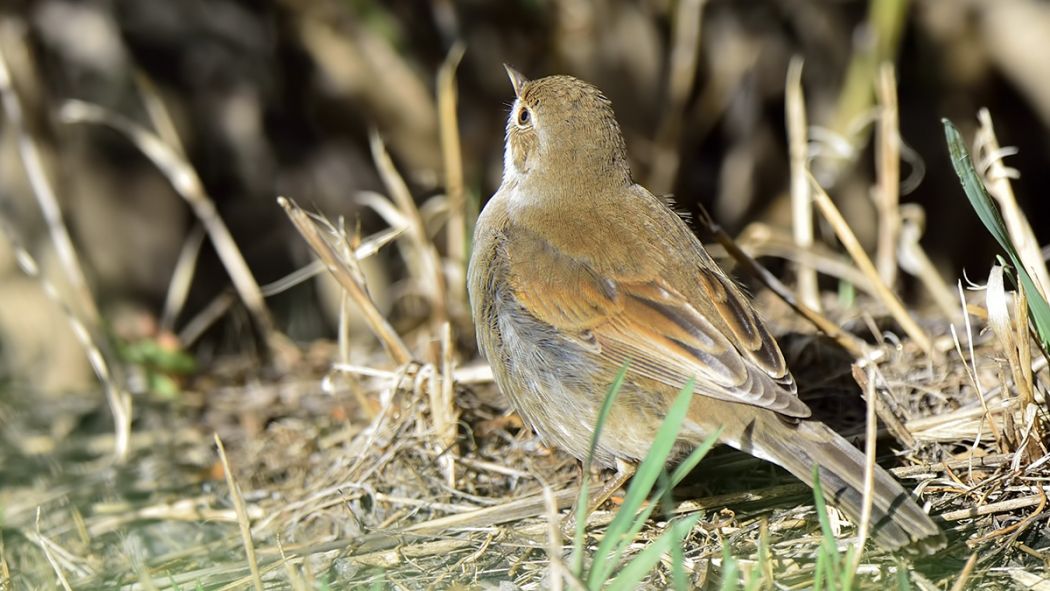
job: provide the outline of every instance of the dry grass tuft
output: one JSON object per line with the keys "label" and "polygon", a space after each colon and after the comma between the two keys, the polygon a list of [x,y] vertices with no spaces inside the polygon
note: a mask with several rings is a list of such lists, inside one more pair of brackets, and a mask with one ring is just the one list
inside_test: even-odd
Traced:
{"label": "dry grass tuft", "polygon": [[[319,261],[268,288],[259,288],[187,159],[160,100],[142,83],[156,133],[87,103],[68,102],[61,112],[67,121],[104,123],[120,130],[157,164],[196,212],[247,307],[271,345],[288,346],[271,322],[264,297],[324,270],[333,276],[380,345],[350,353],[345,325],[339,343],[316,342],[287,357],[281,370],[262,372],[242,358],[224,359],[184,384],[178,401],[142,400],[132,429],[119,427],[115,436],[99,425],[89,396],[67,396],[48,409],[25,409],[23,420],[45,435],[23,438],[15,427],[0,455],[6,480],[0,490],[4,535],[0,537],[0,590],[62,585],[66,589],[150,589],[491,588],[506,582],[520,589],[580,589],[561,527],[581,481],[577,461],[544,446],[510,411],[468,343],[471,333],[462,283],[469,223],[456,118],[455,72],[463,52],[457,44],[442,65],[436,106],[448,192],[419,204],[376,131],[369,136],[374,165],[388,195],[361,193],[356,199],[390,227],[366,238],[281,196],[277,201]],[[738,242],[704,219],[723,247],[759,282],[771,288],[755,296],[781,338],[806,401],[848,435],[864,442],[869,463],[864,497],[868,510],[874,460],[887,465],[930,509],[949,534],[950,548],[915,564],[871,546],[852,555],[844,588],[882,588],[905,579],[921,590],[1047,585],[1047,483],[1050,473],[1046,434],[1047,359],[1033,353],[1023,294],[1007,291],[1000,266],[992,269],[986,286],[952,295],[918,244],[922,211],[899,206],[900,148],[892,68],[874,69],[892,54],[896,40],[882,40],[854,65],[871,75],[841,99],[841,116],[853,121],[878,89],[878,246],[874,263],[811,171],[800,63],[795,61],[788,82],[793,196],[799,221],[793,236],[755,225]],[[698,471],[704,479],[679,488],[675,502],[639,532],[629,551],[637,555],[668,530],[675,515],[699,516],[682,547],[666,554],[647,580],[648,588],[668,588],[682,571],[692,586],[758,581],[768,589],[812,586],[824,543],[809,487],[748,455],[726,450],[706,458]],[[359,262],[394,242],[408,275],[400,290],[423,296],[426,320],[397,330],[373,300]],[[668,110],[655,150],[672,150],[693,81],[703,0],[678,3],[682,20],[676,25]],[[346,40],[305,16],[298,26],[315,33],[304,51],[321,54],[333,80],[346,64],[332,58],[342,47],[368,67],[369,36]],[[1019,237],[1031,241],[1031,230],[1011,195],[989,118],[983,118],[989,180]],[[935,301],[930,307],[906,308],[894,286],[898,265],[921,278]],[[761,255],[799,262],[803,284],[799,297],[755,261]],[[181,309],[201,234],[188,243],[167,307]],[[615,514],[616,506],[592,514],[583,543],[585,557],[594,554]],[[811,198],[851,257],[814,243]],[[832,513],[839,549],[867,538],[869,509],[857,530]],[[817,292],[816,272],[859,288],[853,300]],[[192,340],[232,301],[228,296],[182,331]],[[678,162],[666,160],[651,173],[663,184],[673,178]],[[128,458],[123,466],[103,457],[115,444]],[[891,11],[888,33],[900,33]],[[431,113],[425,97],[414,111]]]}

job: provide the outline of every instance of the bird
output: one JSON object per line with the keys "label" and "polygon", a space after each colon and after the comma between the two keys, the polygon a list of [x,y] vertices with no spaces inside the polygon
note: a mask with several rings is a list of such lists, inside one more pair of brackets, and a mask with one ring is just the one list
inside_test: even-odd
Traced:
{"label": "bird", "polygon": [[[865,454],[812,415],[810,407],[798,397],[796,384],[778,344],[741,288],[717,265],[685,221],[661,199],[633,180],[625,142],[610,101],[594,85],[564,74],[531,80],[505,65],[515,96],[506,124],[502,182],[477,219],[468,272],[468,292],[479,348],[492,368],[495,381],[522,419],[545,441],[584,461],[605,395],[623,366],[627,371],[591,457],[600,466],[617,469],[616,485],[623,484],[648,450],[677,392],[691,382],[695,391],[675,444],[674,458],[681,458],[717,431],[719,442],[780,466],[810,486],[815,465],[827,500],[858,524],[863,504]],[[884,549],[929,555],[945,545],[944,533],[893,477],[876,464],[872,500],[872,536]]]}

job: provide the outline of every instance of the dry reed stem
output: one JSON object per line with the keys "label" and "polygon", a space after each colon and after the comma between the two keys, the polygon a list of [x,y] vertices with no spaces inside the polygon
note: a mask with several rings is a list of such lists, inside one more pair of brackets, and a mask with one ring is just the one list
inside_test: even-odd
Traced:
{"label": "dry reed stem", "polygon": [[[1025,409],[1034,408],[1037,401],[1035,393],[1036,387],[1033,367],[1027,297],[1023,289],[1019,289],[1015,293],[1014,303],[1015,307],[1013,316],[1014,322],[1014,332],[1017,336],[1016,340],[1021,383],[1024,387],[1019,389],[1019,405]],[[1029,445],[1029,459],[1034,458],[1037,454],[1036,448],[1045,448],[1042,444],[1045,432],[1044,417],[1043,413],[1037,413],[1033,416],[1031,438]],[[1044,364],[1048,361],[1046,357],[1040,357],[1039,361]]]}
{"label": "dry reed stem", "polygon": [[73,591],[64,572],[53,553],[51,549],[52,542],[41,533],[40,528],[40,509],[38,506],[36,516],[36,526],[35,535],[30,537],[37,544],[44,554],[46,559],[51,566],[57,578],[65,591]]}
{"label": "dry reed stem", "polygon": [[[1023,327],[1023,332],[1015,333],[1016,324],[1011,320],[1010,310],[1011,306],[1004,285],[1004,268],[994,264],[989,275],[986,290],[986,304],[988,311],[988,323],[995,335],[1010,368],[1021,410],[1027,408],[1027,403],[1034,399],[1031,389],[1032,385],[1026,378],[1020,355],[1020,340],[1028,342],[1029,336],[1027,322]],[[1014,441],[1021,441],[1022,437],[1018,434],[1014,436]]]}
{"label": "dry reed stem", "polygon": [[[861,291],[875,295],[866,276],[858,270],[849,258],[821,244],[815,244],[806,249],[800,248],[790,233],[782,229],[776,228],[760,222],[753,222],[744,228],[736,240],[737,244],[753,258],[774,257],[783,259],[793,263],[800,270],[804,268],[814,270],[819,274],[826,275],[849,283]],[[717,254],[712,247],[709,251],[713,256]]]}
{"label": "dry reed stem", "polygon": [[[339,249],[344,257],[353,257],[360,261],[375,254],[384,246],[399,237],[403,231],[403,227],[384,229],[362,240],[358,240],[355,236],[345,237],[343,248]],[[291,272],[280,278],[262,286],[261,291],[265,297],[270,297],[284,292],[322,273],[326,272],[327,268],[323,262],[315,259],[302,267]],[[342,228],[342,223],[338,226],[326,223],[327,226],[333,229],[337,227]],[[355,248],[349,242],[360,242]]]}
{"label": "dry reed stem", "polygon": [[114,455],[117,462],[122,463],[127,459],[131,425],[131,400],[123,388],[118,357],[111,347],[102,327],[102,320],[92,293],[88,285],[53,188],[46,171],[36,143],[26,126],[22,106],[14,86],[3,49],[0,42],[0,100],[3,110],[17,137],[20,158],[34,196],[41,210],[65,278],[71,288],[72,302],[67,304],[54,286],[42,278],[35,263],[20,243],[12,227],[4,223],[6,233],[18,252],[18,263],[24,272],[38,280],[48,297],[60,306],[78,341],[85,350],[93,370],[105,389],[116,435]]}
{"label": "dry reed stem", "polygon": [[896,478],[923,478],[940,473],[962,469],[997,468],[1009,463],[1014,454],[1004,453],[974,457],[970,457],[932,464],[921,464],[912,466],[893,468],[889,470]]}
{"label": "dry reed stem", "polygon": [[819,313],[799,302],[791,291],[771,273],[760,265],[739,247],[735,242],[720,226],[716,224],[701,205],[697,221],[705,227],[737,262],[744,267],[747,271],[819,330],[837,342],[856,358],[864,357],[868,352],[868,346],[860,339],[848,333]]}
{"label": "dry reed stem", "polygon": [[680,162],[680,157],[678,144],[681,136],[683,116],[690,91],[694,83],[700,47],[701,25],[705,0],[680,0],[675,6],[669,63],[668,86],[668,101],[654,143],[648,185],[656,194],[669,193],[673,188]]}
{"label": "dry reed stem", "polygon": [[62,106],[59,112],[61,119],[67,123],[89,123],[109,127],[123,135],[137,147],[165,176],[174,189],[189,205],[205,229],[238,294],[264,336],[268,350],[275,352],[283,349],[283,339],[276,330],[259,287],[242,254],[193,167],[174,149],[153,132],[122,116],[100,106],[77,100],[68,100]]}
{"label": "dry reed stem", "polygon": [[[446,516],[415,524],[400,531],[422,535],[434,535],[455,528],[487,527],[542,515],[545,510],[545,500],[542,494],[513,500],[490,507],[486,507],[462,514]],[[568,507],[575,501],[578,491],[575,487],[559,491],[554,495],[559,509]],[[590,526],[594,522],[588,521]]]}
{"label": "dry reed stem", "polygon": [[164,102],[152,80],[145,71],[134,67],[133,77],[148,116],[157,134],[165,144],[169,146],[175,153],[186,159],[186,152],[174,122]]}
{"label": "dry reed stem", "polygon": [[920,279],[941,312],[950,322],[957,322],[961,320],[960,312],[955,303],[954,295],[926,253],[920,242],[925,226],[925,212],[921,205],[911,203],[899,206],[900,229],[897,256],[900,267],[908,273]]}
{"label": "dry reed stem", "polygon": [[159,324],[161,331],[166,332],[174,332],[174,327],[177,319],[183,309],[188,296],[196,268],[196,264],[205,236],[205,232],[203,226],[197,223],[185,238],[169,282]]}
{"label": "dry reed stem", "polygon": [[401,251],[406,254],[406,263],[412,271],[419,288],[423,290],[432,307],[430,318],[433,327],[440,327],[447,319],[446,282],[438,253],[428,238],[423,219],[407,185],[395,166],[378,132],[373,129],[369,136],[373,159],[391,200],[407,222],[406,232],[412,247]]}
{"label": "dry reed stem", "polygon": [[876,411],[878,418],[882,420],[891,434],[904,446],[909,449],[913,449],[916,445],[916,440],[914,436],[881,397],[877,395],[879,389],[872,379],[876,379],[885,386],[887,382],[874,362],[864,360],[853,365],[851,370],[852,376],[863,391],[867,392],[869,388],[874,388],[876,395]]}
{"label": "dry reed stem", "polygon": [[881,279],[871,260],[831,199],[812,175],[807,173],[813,193],[813,198],[822,214],[832,227],[840,241],[861,270],[867,275],[879,298],[908,335],[926,353],[932,352],[932,344],[928,336],[909,314],[899,299]]}
{"label": "dry reed stem", "polygon": [[215,432],[214,441],[218,451],[231,497],[237,516],[242,542],[251,573],[251,577],[255,587],[256,591],[264,591],[264,586],[260,574],[251,532],[251,527],[244,501],[229,464],[227,456],[220,437]]}
{"label": "dry reed stem", "polygon": [[550,565],[548,576],[552,591],[561,591],[563,588],[565,569],[561,559],[562,551],[562,533],[560,522],[559,509],[552,490],[550,486],[544,484],[542,490],[546,510],[545,514],[547,525],[547,552]]}
{"label": "dry reed stem", "polygon": [[216,322],[236,303],[236,297],[231,290],[220,294],[213,299],[179,330],[177,337],[178,341],[184,348],[188,348],[195,343]]}
{"label": "dry reed stem", "polygon": [[[974,349],[974,338],[969,314],[964,311],[963,318],[966,331],[968,348],[970,356],[970,364],[967,363],[954,324],[950,327],[955,343],[955,347],[980,404],[985,414],[985,418],[991,430],[999,451],[1007,451],[1009,447],[1004,440],[1002,433],[989,409],[977,369],[977,361]],[[965,311],[966,303],[961,281],[957,285],[961,306]],[[980,443],[982,433],[978,432],[973,444],[975,450]]]}
{"label": "dry reed stem", "polygon": [[1006,152],[1000,148],[994,129],[990,113],[987,109],[981,109],[977,115],[981,124],[974,141],[977,147],[974,152],[981,155],[979,169],[984,171],[985,183],[989,193],[998,203],[1011,240],[1025,268],[1029,273],[1045,300],[1050,294],[1050,276],[1039,245],[1024,213],[1018,205],[1009,179],[1016,171],[1010,172],[1001,161]]}
{"label": "dry reed stem", "polygon": [[1006,512],[1039,505],[1045,501],[1045,495],[1029,495],[1023,497],[999,502],[991,503],[969,508],[945,512],[939,516],[946,521],[955,521]]}
{"label": "dry reed stem", "polygon": [[286,554],[280,539],[280,535],[276,535],[276,542],[287,577],[293,591],[308,591],[310,588],[307,583],[299,574],[294,565],[292,560]]}
{"label": "dry reed stem", "polygon": [[57,198],[46,171],[36,142],[27,128],[21,102],[13,85],[2,43],[0,43],[0,100],[4,113],[16,134],[20,158],[34,196],[41,210],[65,277],[73,291],[74,299],[71,307],[90,329],[96,340],[100,340],[101,317],[82,269],[76,249],[70,236]]}
{"label": "dry reed stem", "polygon": [[0,591],[11,591],[12,587],[12,580],[11,573],[7,559],[6,552],[6,548],[4,543],[3,536],[0,536]]}
{"label": "dry reed stem", "polygon": [[356,265],[356,261],[344,260],[324,236],[315,221],[293,201],[283,197],[278,197],[278,202],[302,236],[357,305],[373,333],[383,345],[395,364],[402,366],[412,361],[413,357],[409,349],[389,323],[376,307],[360,278],[350,271],[349,264]]}
{"label": "dry reed stem", "polygon": [[[112,533],[136,521],[166,521],[236,523],[239,518],[235,510],[215,508],[207,506],[212,497],[190,497],[174,500],[170,502],[138,507],[129,504],[99,503],[92,506],[97,518],[87,528],[88,534],[96,537]],[[253,505],[246,508],[247,516],[250,520],[258,520],[267,515],[261,507]]]}
{"label": "dry reed stem", "polygon": [[1040,498],[1037,508],[1022,520],[1013,524],[993,531],[978,537],[968,540],[967,544],[971,547],[1005,536],[1012,533],[1014,539],[1036,520],[1044,515],[1044,511],[1047,505],[1047,495],[1041,487],[1034,488]]}
{"label": "dry reed stem", "polygon": [[955,582],[949,591],[965,591],[967,584],[975,566],[978,558],[978,553],[974,552],[970,556],[964,566]]}
{"label": "dry reed stem", "polygon": [[438,396],[436,400],[432,399],[431,407],[437,439],[444,451],[441,456],[445,469],[448,486],[454,490],[456,481],[455,472],[455,461],[458,454],[455,446],[457,437],[459,414],[455,403],[454,372],[454,344],[452,338],[451,324],[447,322],[442,326],[441,337],[441,370],[439,378],[440,387],[437,391]]}
{"label": "dry reed stem", "polygon": [[[1050,587],[1050,579],[1045,577],[1028,572],[1020,568],[1010,568],[1006,571],[1015,585],[1014,589],[1022,589],[1032,591],[1047,591]],[[1046,559],[1042,556],[1040,556],[1041,561]]]}
{"label": "dry reed stem", "polygon": [[42,275],[35,260],[22,244],[13,226],[0,215],[0,233],[5,234],[12,246],[17,264],[23,273],[37,281],[46,297],[58,306],[70,327],[72,332],[85,353],[91,367],[105,392],[107,401],[114,423],[114,440],[113,453],[116,463],[123,463],[127,460],[130,449],[131,425],[133,413],[132,398],[118,383],[111,373],[106,357],[98,346],[99,341],[93,339],[90,330],[72,308],[63,300],[56,287]]}
{"label": "dry reed stem", "polygon": [[442,157],[444,166],[448,211],[446,255],[451,265],[449,282],[450,298],[465,312],[468,308],[466,295],[467,235],[467,206],[464,183],[461,145],[458,124],[457,107],[456,70],[464,55],[465,45],[457,41],[449,51],[438,72],[437,81],[437,103]]}
{"label": "dry reed stem", "polygon": [[[862,508],[859,522],[857,526],[858,538],[851,562],[847,567],[846,574],[846,581],[843,585],[844,589],[849,589],[859,566],[860,562],[869,533],[873,502],[877,432],[876,412],[877,398],[873,369],[869,367],[867,374],[867,388],[864,389],[866,401],[865,468],[862,495]],[[854,364],[854,369],[860,371],[859,367]]]}
{"label": "dry reed stem", "polygon": [[[796,55],[790,62],[787,73],[785,99],[785,113],[789,147],[791,200],[792,208],[792,228],[795,245],[802,251],[808,251],[813,245],[813,213],[808,180],[806,176],[808,154],[807,150],[808,140],[806,107],[802,86],[803,59]],[[796,264],[797,291],[801,302],[812,310],[819,312],[821,308],[816,269],[804,264]]]}
{"label": "dry reed stem", "polygon": [[894,67],[891,62],[883,62],[879,69],[876,90],[879,106],[879,116],[876,131],[876,160],[877,182],[873,195],[878,215],[878,234],[875,261],[880,276],[885,284],[892,287],[896,284],[898,258],[896,252],[901,221],[898,209],[900,188],[900,139],[896,81]]}

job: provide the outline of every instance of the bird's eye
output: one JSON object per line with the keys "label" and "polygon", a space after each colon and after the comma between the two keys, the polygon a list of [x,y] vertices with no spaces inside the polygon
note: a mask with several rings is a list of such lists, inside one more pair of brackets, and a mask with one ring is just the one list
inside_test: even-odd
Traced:
{"label": "bird's eye", "polygon": [[531,115],[528,109],[523,107],[519,111],[517,117],[517,124],[520,126],[525,126],[529,124],[531,119]]}

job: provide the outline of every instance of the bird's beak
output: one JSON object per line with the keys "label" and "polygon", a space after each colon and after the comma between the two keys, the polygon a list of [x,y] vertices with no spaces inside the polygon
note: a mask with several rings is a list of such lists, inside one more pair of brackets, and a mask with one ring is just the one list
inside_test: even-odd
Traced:
{"label": "bird's beak", "polygon": [[503,64],[514,89],[515,94],[519,99],[521,96],[521,91],[524,85],[528,80],[525,76],[513,68],[506,64]]}

